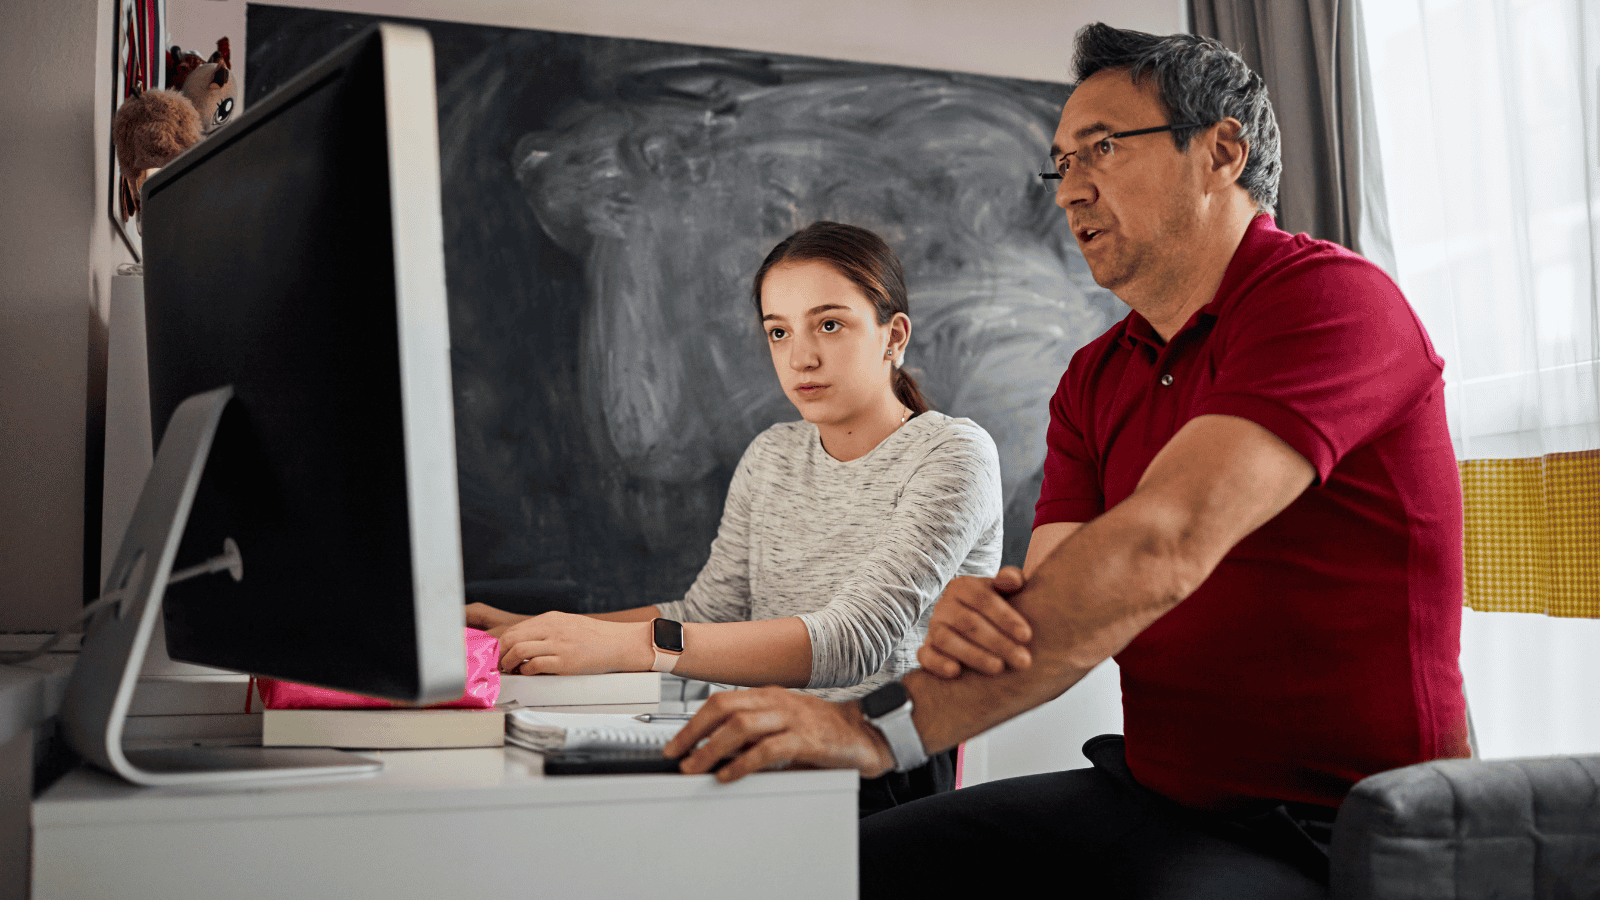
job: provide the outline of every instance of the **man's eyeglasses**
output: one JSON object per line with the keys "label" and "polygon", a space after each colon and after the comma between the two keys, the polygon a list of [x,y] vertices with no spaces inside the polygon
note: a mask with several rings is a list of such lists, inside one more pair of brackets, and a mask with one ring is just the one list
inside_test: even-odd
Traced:
{"label": "man's eyeglasses", "polygon": [[1106,134],[1077,150],[1062,154],[1055,163],[1053,172],[1049,170],[1039,173],[1039,177],[1044,181],[1059,180],[1074,166],[1074,157],[1087,170],[1098,168],[1110,160],[1116,152],[1115,140],[1129,137],[1188,128],[1205,127],[1199,124],[1183,123]]}

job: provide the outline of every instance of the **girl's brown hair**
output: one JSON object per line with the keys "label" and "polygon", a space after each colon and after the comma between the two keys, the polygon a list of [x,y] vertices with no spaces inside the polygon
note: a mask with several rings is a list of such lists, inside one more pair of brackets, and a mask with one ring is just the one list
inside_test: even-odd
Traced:
{"label": "girl's brown hair", "polygon": [[[817,221],[786,238],[771,250],[753,278],[752,300],[759,317],[762,313],[760,293],[766,274],[779,264],[818,260],[827,263],[855,284],[873,304],[878,326],[888,324],[898,312],[910,315],[903,266],[890,247],[875,233],[860,227],[828,221]],[[895,395],[915,416],[931,409],[915,380],[903,367],[896,365],[893,370],[892,387]]]}

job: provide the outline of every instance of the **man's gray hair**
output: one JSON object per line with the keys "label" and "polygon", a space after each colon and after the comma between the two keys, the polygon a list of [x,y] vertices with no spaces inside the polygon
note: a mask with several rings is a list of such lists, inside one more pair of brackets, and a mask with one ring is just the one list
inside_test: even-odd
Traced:
{"label": "man's gray hair", "polygon": [[1160,36],[1093,23],[1077,33],[1073,68],[1077,84],[1104,69],[1126,69],[1136,85],[1152,77],[1172,123],[1192,123],[1201,127],[1173,130],[1172,135],[1178,150],[1185,151],[1196,132],[1231,116],[1243,124],[1238,138],[1248,146],[1248,157],[1238,183],[1246,189],[1261,211],[1272,213],[1276,203],[1281,169],[1279,131],[1264,81],[1237,55],[1213,39],[1190,34]]}

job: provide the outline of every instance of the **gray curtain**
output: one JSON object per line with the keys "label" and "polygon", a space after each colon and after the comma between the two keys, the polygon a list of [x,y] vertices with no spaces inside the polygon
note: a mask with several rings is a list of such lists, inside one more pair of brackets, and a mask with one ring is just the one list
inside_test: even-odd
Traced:
{"label": "gray curtain", "polygon": [[1265,79],[1282,135],[1283,170],[1277,215],[1280,228],[1334,241],[1363,255],[1393,275],[1395,271],[1385,201],[1365,43],[1357,0],[1188,0],[1194,33],[1214,38],[1241,55],[1245,62]]}

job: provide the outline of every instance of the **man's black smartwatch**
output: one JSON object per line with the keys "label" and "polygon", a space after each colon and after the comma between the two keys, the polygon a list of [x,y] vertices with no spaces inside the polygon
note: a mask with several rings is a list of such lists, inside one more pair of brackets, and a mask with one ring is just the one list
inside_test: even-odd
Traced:
{"label": "man's black smartwatch", "polygon": [[914,704],[904,685],[897,680],[881,686],[861,699],[860,706],[865,718],[885,736],[894,758],[896,772],[906,772],[921,765],[928,760],[922,741],[913,724],[912,715]]}

